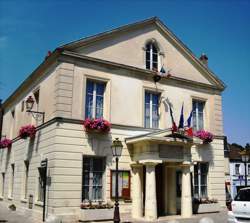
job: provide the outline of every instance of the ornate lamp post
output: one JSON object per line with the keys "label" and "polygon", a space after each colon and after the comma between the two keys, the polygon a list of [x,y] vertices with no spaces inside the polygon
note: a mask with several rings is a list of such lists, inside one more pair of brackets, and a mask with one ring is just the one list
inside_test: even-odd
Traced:
{"label": "ornate lamp post", "polygon": [[248,152],[249,148],[249,145],[247,144],[245,148],[246,149],[243,149],[240,153],[242,160],[243,164],[244,162],[245,172],[245,187],[247,187],[247,163],[249,160],[249,150]]}
{"label": "ornate lamp post", "polygon": [[119,204],[118,187],[118,164],[119,158],[121,155],[123,146],[121,140],[120,142],[119,138],[115,138],[111,146],[113,157],[115,157],[116,163],[116,174],[115,195],[115,200],[114,217],[114,223],[119,223],[120,221]]}
{"label": "ornate lamp post", "polygon": [[34,118],[38,121],[38,120],[42,120],[42,123],[44,123],[44,120],[45,112],[33,111],[32,110],[34,103],[35,102],[32,96],[29,96],[25,102],[26,106],[26,112],[31,113]]}

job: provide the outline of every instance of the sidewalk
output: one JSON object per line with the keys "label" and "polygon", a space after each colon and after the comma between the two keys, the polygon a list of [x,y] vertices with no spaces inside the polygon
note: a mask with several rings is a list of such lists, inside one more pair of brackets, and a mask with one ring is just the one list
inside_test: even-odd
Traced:
{"label": "sidewalk", "polygon": [[0,202],[0,222],[17,223],[41,223],[43,222],[35,218],[34,217],[29,210],[26,210],[18,208],[16,209],[18,210],[14,211],[10,210],[6,205],[6,203],[4,203]]}

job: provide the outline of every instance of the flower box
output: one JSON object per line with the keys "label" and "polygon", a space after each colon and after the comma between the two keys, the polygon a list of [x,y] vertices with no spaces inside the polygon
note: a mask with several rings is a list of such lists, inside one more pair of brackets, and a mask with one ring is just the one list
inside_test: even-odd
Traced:
{"label": "flower box", "polygon": [[101,118],[94,119],[90,119],[88,118],[83,121],[84,129],[85,127],[86,132],[95,133],[108,133],[110,131],[111,125],[108,121]]}
{"label": "flower box", "polygon": [[196,214],[206,213],[219,212],[220,210],[220,205],[217,203],[210,203],[206,204],[194,204],[193,207],[193,212]]}
{"label": "flower box", "polygon": [[203,130],[200,130],[196,132],[195,131],[194,136],[195,136],[199,138],[203,141],[204,144],[208,144],[208,143],[212,142],[214,137],[213,134],[207,131]]}
{"label": "flower box", "polygon": [[6,138],[1,140],[0,141],[0,149],[6,148],[10,149],[12,145],[12,140]]}
{"label": "flower box", "polygon": [[34,138],[36,133],[36,127],[33,125],[25,125],[27,126],[22,126],[19,131],[19,134],[20,138],[25,139],[29,137],[32,138]]}
{"label": "flower box", "polygon": [[113,208],[109,209],[81,209],[80,212],[80,220],[83,221],[93,221],[108,220],[112,220],[113,218],[114,212]]}

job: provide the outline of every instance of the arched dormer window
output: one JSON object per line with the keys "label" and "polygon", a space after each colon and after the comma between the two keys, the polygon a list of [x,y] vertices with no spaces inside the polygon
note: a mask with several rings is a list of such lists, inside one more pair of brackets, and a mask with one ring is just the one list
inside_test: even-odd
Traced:
{"label": "arched dormer window", "polygon": [[158,54],[159,56],[158,48],[157,44],[153,41],[151,41],[147,43],[145,49],[146,47],[146,69],[155,70],[159,71],[158,70],[158,65],[159,61]]}

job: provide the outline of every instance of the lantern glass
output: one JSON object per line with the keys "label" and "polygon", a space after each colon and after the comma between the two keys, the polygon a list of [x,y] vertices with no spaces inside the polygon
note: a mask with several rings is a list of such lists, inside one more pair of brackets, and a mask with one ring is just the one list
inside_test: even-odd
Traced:
{"label": "lantern glass", "polygon": [[113,142],[111,146],[112,152],[114,157],[120,157],[121,155],[123,146],[121,141],[117,138],[113,141]]}
{"label": "lantern glass", "polygon": [[34,102],[34,98],[33,100],[32,96],[29,96],[27,100],[26,101],[26,110],[29,111],[33,108]]}

